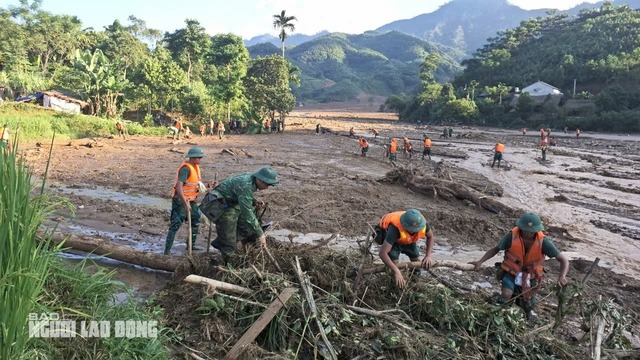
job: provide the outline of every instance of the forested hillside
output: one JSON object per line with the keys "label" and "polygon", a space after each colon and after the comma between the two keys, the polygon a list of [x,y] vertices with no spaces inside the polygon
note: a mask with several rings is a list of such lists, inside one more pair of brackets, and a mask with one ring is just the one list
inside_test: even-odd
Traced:
{"label": "forested hillside", "polygon": [[[362,93],[387,96],[394,94],[417,94],[420,85],[419,68],[427,55],[431,53],[439,54],[441,61],[435,72],[436,80],[443,82],[450,81],[461,69],[459,62],[463,57],[463,52],[435,44],[426,42],[410,36],[396,32],[381,33],[369,32],[359,35],[351,35],[335,33],[312,40],[290,49],[287,53],[287,58],[300,69],[301,86],[293,89],[299,100],[326,101],[347,101],[352,100]],[[280,50],[272,44],[265,43],[248,47],[252,57],[277,54]]]}
{"label": "forested hillside", "polygon": [[[417,97],[411,99],[391,98],[387,105],[397,110],[403,119],[448,122],[461,122],[505,126],[564,127],[611,131],[640,131],[640,90],[637,85],[640,78],[640,11],[631,9],[627,6],[615,6],[608,1],[600,8],[583,10],[576,17],[563,14],[524,21],[517,27],[500,33],[470,58],[461,62],[466,68],[451,84],[423,83],[423,89]],[[527,93],[519,94],[519,90],[538,81],[544,81],[562,92],[560,101]],[[573,99],[581,99],[580,106],[563,106]],[[473,103],[465,102],[466,99],[474,99]]]}

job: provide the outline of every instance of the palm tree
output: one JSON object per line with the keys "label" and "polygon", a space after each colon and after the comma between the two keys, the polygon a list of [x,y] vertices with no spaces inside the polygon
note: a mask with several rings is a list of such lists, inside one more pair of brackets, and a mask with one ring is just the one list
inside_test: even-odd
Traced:
{"label": "palm tree", "polygon": [[274,29],[280,30],[279,38],[281,42],[282,46],[282,57],[284,58],[285,47],[284,44],[285,40],[288,35],[287,32],[291,32],[295,31],[295,26],[291,21],[297,21],[296,16],[286,16],[284,9],[280,14],[273,15],[274,20],[273,23]]}

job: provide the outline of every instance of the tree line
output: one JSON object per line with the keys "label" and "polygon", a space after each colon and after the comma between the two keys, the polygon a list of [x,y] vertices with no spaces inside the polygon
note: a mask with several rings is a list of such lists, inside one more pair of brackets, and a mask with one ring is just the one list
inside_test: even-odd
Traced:
{"label": "tree line", "polygon": [[280,32],[283,49],[282,57],[273,55],[251,59],[241,37],[231,33],[209,36],[197,20],[186,19],[184,28],[162,34],[159,30],[148,28],[144,20],[131,15],[125,25],[117,20],[102,30],[85,28],[76,16],[52,14],[42,9],[42,0],[20,0],[19,5],[0,9],[0,85],[6,97],[16,97],[50,89],[57,89],[91,103],[91,113],[98,116],[121,117],[126,111],[145,112],[150,122],[152,110],[184,114],[195,122],[211,118],[229,121],[234,116],[257,122],[267,117],[284,119],[296,102],[290,88],[298,82],[297,69],[284,58],[284,42],[288,32],[294,30],[293,22],[296,18],[283,13],[274,15],[273,24]]}

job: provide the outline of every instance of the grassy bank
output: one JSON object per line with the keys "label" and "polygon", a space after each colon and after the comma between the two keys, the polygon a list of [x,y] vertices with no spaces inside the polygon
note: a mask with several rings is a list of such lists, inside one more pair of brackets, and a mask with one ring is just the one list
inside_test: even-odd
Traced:
{"label": "grassy bank", "polygon": [[[46,109],[36,105],[17,103],[0,104],[0,126],[8,124],[12,136],[18,131],[20,141],[50,140],[55,130],[57,140],[63,140],[74,139],[86,137],[102,137],[116,134],[115,121],[86,115],[73,115]],[[130,135],[166,135],[167,129],[160,127],[145,127],[137,123],[128,123],[127,130]]]}
{"label": "grassy bank", "polygon": [[[38,300],[39,312],[59,314],[61,319],[74,321],[78,324],[83,321],[105,321],[111,324],[110,337],[83,337],[79,334],[70,338],[35,338],[30,341],[24,358],[45,360],[53,359],[169,359],[170,355],[165,345],[169,343],[169,330],[161,328],[160,320],[162,315],[160,308],[139,304],[135,297],[129,296],[123,302],[115,304],[116,294],[129,293],[128,287],[123,283],[112,280],[113,273],[98,267],[98,271],[91,274],[85,269],[86,263],[71,265],[60,259],[55,259],[52,263],[51,271],[44,285],[44,290]],[[114,326],[116,321],[158,321],[156,337],[117,337]]]}
{"label": "grassy bank", "polygon": [[[41,193],[31,181],[31,173],[25,163],[16,156],[17,148],[10,153],[0,149],[0,234],[0,359],[169,359],[169,353],[163,344],[168,343],[166,331],[160,328],[159,322],[145,336],[118,337],[115,332],[106,337],[82,336],[81,324],[71,338],[31,337],[30,326],[44,314],[56,313],[63,320],[70,320],[77,324],[82,321],[103,321],[111,323],[129,321],[160,320],[161,311],[139,305],[136,300],[130,297],[122,303],[114,303],[115,295],[127,291],[125,285],[111,280],[111,274],[101,270],[89,275],[81,265],[71,267],[56,256],[58,249],[49,249],[47,242],[37,241],[37,234],[45,218],[66,203]],[[44,326],[52,326],[47,320]]]}

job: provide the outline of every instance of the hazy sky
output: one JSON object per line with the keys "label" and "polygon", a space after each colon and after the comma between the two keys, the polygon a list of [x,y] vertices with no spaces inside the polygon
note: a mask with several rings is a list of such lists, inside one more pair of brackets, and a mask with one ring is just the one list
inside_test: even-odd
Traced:
{"label": "hazy sky", "polygon": [[[108,1],[92,0],[43,0],[43,8],[53,13],[75,15],[88,27],[92,27],[99,31],[117,19],[126,24],[129,14],[146,21],[148,27],[171,32],[184,26],[184,20],[190,18],[198,20],[206,29],[209,34],[232,32],[248,39],[256,35],[267,34],[278,35],[272,26],[273,15],[286,9],[286,15],[294,15],[297,19],[295,32],[310,35],[325,30],[358,34],[368,30],[372,30],[392,21],[411,18],[424,13],[432,12],[450,0],[179,0],[112,0]],[[563,10],[584,2],[593,3],[597,0],[508,0],[513,4],[526,9],[553,8]],[[6,8],[10,5],[18,5],[18,0],[0,0],[0,7]]]}

